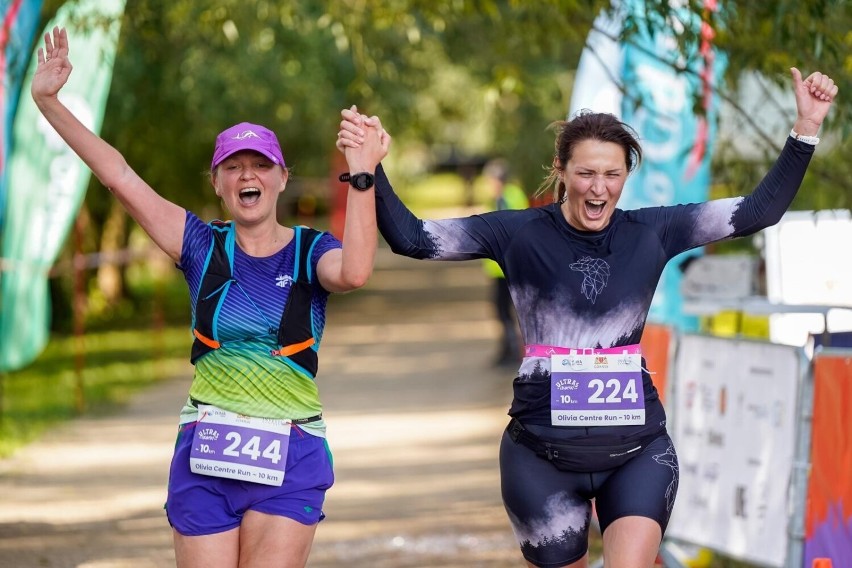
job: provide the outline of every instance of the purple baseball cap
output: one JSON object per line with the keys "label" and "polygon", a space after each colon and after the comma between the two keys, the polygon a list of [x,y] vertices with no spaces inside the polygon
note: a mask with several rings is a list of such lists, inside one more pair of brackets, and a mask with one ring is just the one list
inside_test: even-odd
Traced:
{"label": "purple baseball cap", "polygon": [[215,169],[221,162],[231,155],[242,150],[253,150],[262,154],[275,163],[284,167],[286,166],[281,148],[275,134],[270,130],[262,126],[246,122],[242,122],[223,131],[217,136],[211,165],[211,169]]}

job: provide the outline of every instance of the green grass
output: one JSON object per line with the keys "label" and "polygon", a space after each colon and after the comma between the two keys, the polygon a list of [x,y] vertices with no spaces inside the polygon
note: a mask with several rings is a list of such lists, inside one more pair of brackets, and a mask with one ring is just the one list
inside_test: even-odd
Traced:
{"label": "green grass", "polygon": [[[0,375],[0,458],[8,456],[17,449],[39,437],[52,426],[81,414],[92,415],[102,414],[126,402],[134,394],[157,381],[192,371],[188,359],[191,338],[187,325],[171,325],[158,331],[150,327],[122,330],[88,332],[80,339],[70,336],[54,336],[45,350],[32,364],[21,370]],[[81,399],[84,404],[82,409],[78,408],[78,375],[82,384]],[[81,372],[77,372],[78,361],[82,361]]]}

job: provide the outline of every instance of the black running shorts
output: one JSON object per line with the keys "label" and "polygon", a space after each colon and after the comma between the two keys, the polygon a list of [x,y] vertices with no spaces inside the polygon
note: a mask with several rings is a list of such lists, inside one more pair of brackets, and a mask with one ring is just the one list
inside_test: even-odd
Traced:
{"label": "black running shorts", "polygon": [[[561,471],[525,446],[515,442],[504,431],[500,451],[501,483],[504,504],[525,559],[535,566],[544,567],[564,566],[580,559],[587,553],[593,498],[602,533],[616,519],[627,516],[642,516],[656,520],[664,534],[673,507],[679,479],[677,457],[670,437],[664,432],[645,447],[637,456],[618,468],[596,473],[581,473]],[[538,434],[548,427],[531,427]]]}

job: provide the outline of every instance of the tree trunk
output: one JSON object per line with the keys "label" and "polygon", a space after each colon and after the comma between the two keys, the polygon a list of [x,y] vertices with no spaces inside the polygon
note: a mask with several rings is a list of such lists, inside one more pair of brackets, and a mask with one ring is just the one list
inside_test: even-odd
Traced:
{"label": "tree trunk", "polygon": [[108,306],[115,306],[124,296],[123,274],[123,268],[119,259],[119,253],[124,247],[127,240],[127,215],[123,207],[117,200],[113,200],[101,235],[101,241],[99,249],[102,255],[102,260],[97,269],[97,280],[98,286]]}

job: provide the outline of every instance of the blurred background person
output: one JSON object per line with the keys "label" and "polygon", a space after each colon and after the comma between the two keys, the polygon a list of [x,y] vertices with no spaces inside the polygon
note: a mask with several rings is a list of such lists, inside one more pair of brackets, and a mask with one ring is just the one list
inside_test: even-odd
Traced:
{"label": "blurred background person", "polygon": [[[497,351],[493,361],[494,367],[508,367],[517,366],[523,357],[523,346],[521,342],[516,313],[504,272],[498,263],[491,259],[483,259],[483,269],[491,281],[492,299],[496,316],[501,327]],[[510,170],[508,162],[500,157],[488,162],[483,169],[483,174],[489,186],[487,209],[496,211],[512,209],[526,209],[529,205],[528,197],[521,187],[510,180]]]}

